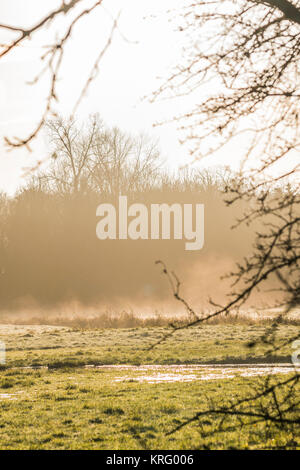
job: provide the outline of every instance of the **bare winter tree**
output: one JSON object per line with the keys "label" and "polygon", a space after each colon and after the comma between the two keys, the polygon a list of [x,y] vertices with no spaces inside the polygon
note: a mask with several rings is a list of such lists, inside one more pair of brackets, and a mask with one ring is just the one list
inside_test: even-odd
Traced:
{"label": "bare winter tree", "polygon": [[48,121],[46,125],[48,132],[50,145],[52,153],[52,161],[47,170],[32,178],[45,190],[55,190],[62,194],[67,193],[76,193],[82,189],[86,185],[89,178],[89,167],[94,156],[97,137],[102,128],[102,124],[97,116],[93,116],[84,126],[79,127],[75,120],[66,120],[60,119]]}
{"label": "bare winter tree", "polygon": [[90,189],[96,193],[113,195],[126,194],[145,190],[153,185],[158,176],[158,171],[161,164],[160,153],[157,142],[144,135],[133,136],[123,132],[117,128],[111,129],[105,126],[98,115],[93,115],[82,125],[74,119],[66,120],[61,118],[47,121],[45,128],[47,130],[52,157],[47,168],[34,175],[30,175],[29,184],[47,191],[54,191],[60,194],[76,194]]}
{"label": "bare winter tree", "polygon": [[[300,2],[283,0],[269,1],[244,0],[237,2],[233,0],[225,1],[198,1],[185,3],[178,21],[178,10],[174,20],[188,40],[182,62],[170,77],[154,95],[153,99],[186,95],[193,96],[196,104],[193,108],[174,118],[183,134],[183,139],[189,146],[194,160],[219,152],[232,142],[238,147],[243,141],[248,143],[240,178],[225,185],[226,201],[230,205],[239,200],[247,200],[249,209],[237,223],[251,225],[254,221],[262,220],[265,229],[256,234],[256,242],[252,252],[237,268],[233,275],[233,288],[229,302],[223,306],[212,304],[212,313],[206,316],[196,312],[180,294],[180,281],[163,264],[163,271],[168,277],[175,298],[182,303],[191,315],[191,322],[184,326],[173,326],[172,334],[179,328],[196,325],[219,315],[227,314],[233,309],[240,308],[257,288],[263,288],[267,280],[275,277],[278,281],[273,305],[283,307],[273,325],[259,341],[263,341],[269,345],[269,354],[276,356],[279,351],[275,345],[276,327],[292,309],[299,315],[300,295],[300,216],[299,165],[300,33]],[[233,400],[230,406],[221,408],[211,403],[205,411],[197,414],[190,421],[201,421],[203,416],[212,415],[220,419],[220,431],[226,430],[228,416],[237,416],[242,427],[262,421],[271,426],[287,427],[292,436],[291,446],[295,445],[296,430],[299,425],[299,375],[295,369],[295,374],[285,380],[268,378],[258,390],[254,390],[246,400]],[[295,337],[285,340],[292,347]]]}
{"label": "bare winter tree", "polygon": [[[241,173],[240,179],[226,187],[228,205],[242,198],[252,199],[251,209],[240,222],[250,223],[257,218],[265,218],[267,230],[258,235],[254,253],[240,269],[236,279],[245,281],[247,287],[237,294],[236,303],[244,302],[255,288],[271,275],[275,273],[287,295],[286,303],[292,305],[299,304],[299,206],[300,202],[299,185],[299,124],[298,107],[300,95],[299,86],[300,31],[298,2],[276,1],[198,1],[185,6],[182,12],[182,23],[180,27],[189,37],[189,53],[184,55],[183,62],[169,79],[156,93],[154,97],[196,93],[197,106],[182,115],[175,117],[185,135],[186,142],[191,143],[191,152],[195,159],[212,154],[225,147],[234,138],[238,146],[242,135],[249,144],[244,161],[251,161],[256,169]],[[275,190],[278,184],[286,184],[285,196]],[[286,183],[288,176],[291,182]]]}
{"label": "bare winter tree", "polygon": [[98,135],[95,152],[95,157],[90,167],[90,171],[92,178],[92,183],[95,190],[115,195],[144,191],[148,188],[152,187],[158,176],[158,171],[161,164],[160,153],[157,142],[145,135],[134,136],[126,134],[116,127]]}

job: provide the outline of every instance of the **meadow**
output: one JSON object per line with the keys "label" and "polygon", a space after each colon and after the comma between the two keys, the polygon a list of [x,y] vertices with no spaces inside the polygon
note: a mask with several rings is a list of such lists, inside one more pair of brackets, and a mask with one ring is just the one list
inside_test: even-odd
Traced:
{"label": "meadow", "polygon": [[[296,336],[299,330],[296,325],[282,325],[277,329],[276,343],[280,350],[280,355],[272,354],[267,344],[254,345],[270,325],[221,324],[200,326],[178,332],[152,349],[151,347],[171,330],[165,327],[90,329],[36,325],[0,325],[0,340],[6,344],[6,364],[0,369],[0,449],[214,449],[299,448],[300,439],[288,431],[284,431],[262,422],[238,428],[238,418],[233,416],[220,428],[221,417],[209,415],[188,425],[173,433],[176,427],[202,410],[206,410],[209,403],[213,401],[224,406],[233,399],[249,397],[255,388],[264,383],[265,375],[243,374],[239,368],[222,377],[222,367],[208,371],[195,366],[201,364],[231,364],[233,369],[235,364],[268,362],[269,364],[290,362],[291,351],[284,344],[287,337]],[[279,377],[274,374],[269,380],[275,380]],[[145,364],[152,365],[148,370]]]}

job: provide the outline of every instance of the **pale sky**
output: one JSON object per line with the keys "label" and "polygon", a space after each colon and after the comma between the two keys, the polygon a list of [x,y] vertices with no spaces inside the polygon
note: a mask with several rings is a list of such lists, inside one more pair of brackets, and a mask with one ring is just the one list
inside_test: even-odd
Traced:
{"label": "pale sky", "polygon": [[[168,8],[184,4],[183,0],[126,0],[110,0],[103,3],[108,12],[100,11],[83,19],[74,32],[70,45],[67,50],[64,66],[61,73],[59,87],[59,103],[56,108],[60,114],[68,116],[71,112],[81,87],[88,75],[89,68],[108,35],[112,24],[109,12],[115,16],[121,11],[119,23],[120,29],[129,42],[124,40],[117,31],[114,36],[112,45],[101,63],[99,76],[92,86],[77,112],[78,118],[83,119],[91,113],[98,112],[107,125],[116,125],[123,129],[133,133],[144,132],[159,138],[162,154],[168,165],[173,168],[186,164],[189,160],[188,151],[178,143],[178,134],[175,125],[165,125],[153,129],[153,124],[184,109],[182,100],[151,104],[144,96],[155,90],[160,82],[156,77],[167,77],[171,69],[180,60],[181,54],[180,36],[174,30],[174,25],[170,24],[165,13]],[[0,134],[2,143],[4,136],[27,136],[26,132],[33,128],[43,108],[46,89],[44,80],[37,88],[25,84],[32,79],[41,66],[39,59],[43,50],[40,46],[51,42],[48,32],[44,32],[10,55],[0,60]],[[34,151],[30,154],[24,149],[7,152],[3,145],[0,146],[0,189],[12,194],[23,181],[23,168],[34,164],[37,159],[43,159],[47,154],[44,137],[40,137],[32,146]],[[34,21],[56,6],[59,2],[52,0],[1,0],[0,9],[1,23],[15,25],[32,25]],[[0,43],[8,39],[8,34],[0,30]],[[56,31],[62,31],[63,19],[56,24]],[[87,5],[92,3],[88,0]]]}
{"label": "pale sky", "polygon": [[[167,77],[174,66],[179,63],[182,56],[182,34],[174,31],[174,25],[168,22],[167,10],[184,4],[186,0],[104,0],[103,4],[105,8],[81,20],[73,34],[70,44],[66,50],[65,60],[59,79],[59,102],[55,108],[59,113],[66,116],[70,115],[82,86],[87,78],[92,64],[108,37],[112,23],[111,15],[115,17],[121,11],[119,23],[120,30],[128,41],[124,40],[119,32],[115,33],[112,44],[100,65],[100,74],[90,88],[77,113],[78,118],[85,119],[89,114],[98,112],[104,121],[111,126],[116,125],[122,129],[133,133],[144,132],[159,138],[163,157],[170,168],[177,168],[191,161],[187,149],[178,142],[179,135],[175,124],[161,126],[153,128],[153,124],[189,108],[189,100],[180,99],[152,104],[143,97],[156,90],[161,80],[156,77]],[[45,102],[47,89],[45,79],[37,86],[31,86],[26,83],[34,78],[41,67],[40,57],[43,51],[42,46],[50,43],[54,33],[63,31],[64,19],[62,18],[48,31],[42,33],[13,53],[0,60],[0,137],[2,142],[4,136],[27,136],[27,132],[31,131],[41,114]],[[47,157],[47,148],[45,139],[41,134],[32,147],[34,151],[30,154],[24,149],[7,152],[2,143],[0,146],[0,189],[12,194],[23,182],[24,167],[33,166],[36,161]],[[27,26],[32,24],[61,2],[57,0],[1,0],[0,9],[0,23]],[[233,145],[222,152],[225,158],[211,158],[203,163],[204,166],[227,165],[237,168],[242,152],[243,142],[239,146]],[[0,30],[0,43],[7,41],[9,37],[7,32]],[[91,0],[86,0],[87,5],[91,4]]]}

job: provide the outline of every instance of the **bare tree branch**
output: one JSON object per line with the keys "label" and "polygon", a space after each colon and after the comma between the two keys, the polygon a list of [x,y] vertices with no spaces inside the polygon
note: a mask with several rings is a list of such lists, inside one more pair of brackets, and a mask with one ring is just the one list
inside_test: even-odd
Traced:
{"label": "bare tree branch", "polygon": [[[74,18],[70,18],[70,22],[61,38],[54,44],[46,47],[46,52],[42,55],[41,59],[44,65],[39,74],[32,80],[31,84],[35,86],[42,76],[47,73],[50,77],[50,86],[44,110],[38,123],[31,133],[25,138],[14,137],[13,139],[5,137],[5,141],[9,148],[27,147],[30,151],[30,144],[33,140],[38,135],[47,119],[50,117],[58,117],[52,105],[58,101],[57,88],[57,83],[61,67],[64,59],[65,47],[70,38],[76,26],[83,17],[90,15],[97,9],[102,6],[103,0],[97,0],[89,8],[84,8],[84,0],[72,0],[68,3],[63,1],[59,7],[45,16],[33,26],[27,29],[3,24],[0,24],[0,29],[6,30],[15,33],[19,33],[16,39],[14,39],[7,45],[1,45],[0,59],[12,52],[26,40],[31,38],[36,33],[42,30],[47,25],[51,24],[58,16],[63,15],[67,17],[74,11],[82,5],[82,9],[76,14]],[[106,43],[99,53],[92,68],[89,76],[74,106],[74,114],[92,82],[96,79],[99,69],[99,65],[101,60],[111,45],[114,33],[118,28],[118,18],[113,20],[113,24]]]}

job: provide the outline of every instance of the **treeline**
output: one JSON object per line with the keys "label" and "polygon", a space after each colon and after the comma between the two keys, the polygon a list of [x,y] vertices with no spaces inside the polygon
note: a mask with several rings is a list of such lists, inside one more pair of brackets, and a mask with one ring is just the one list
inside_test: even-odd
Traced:
{"label": "treeline", "polygon": [[[132,137],[123,133],[118,129],[109,129],[95,116],[84,126],[80,128],[76,122],[59,120],[50,122],[47,126],[51,153],[47,168],[30,177],[25,187],[11,200],[3,194],[0,199],[0,298],[1,306],[8,308],[21,299],[33,299],[42,305],[51,305],[72,299],[88,304],[116,299],[153,299],[169,295],[168,288],[155,263],[156,259],[162,259],[180,273],[196,268],[205,271],[210,254],[214,255],[215,263],[224,258],[237,259],[249,251],[253,239],[246,227],[238,231],[232,231],[231,226],[238,215],[244,211],[242,205],[226,208],[221,190],[232,176],[226,173],[212,174],[208,172],[188,171],[181,173],[180,177],[171,176],[161,169],[161,159],[159,149],[156,143],[144,136]],[[156,203],[205,204],[205,247],[200,252],[189,252],[184,249],[185,240],[98,240],[96,236],[96,208],[100,203],[110,202],[116,205],[120,194],[128,196],[128,203],[136,202],[148,205]]]}

